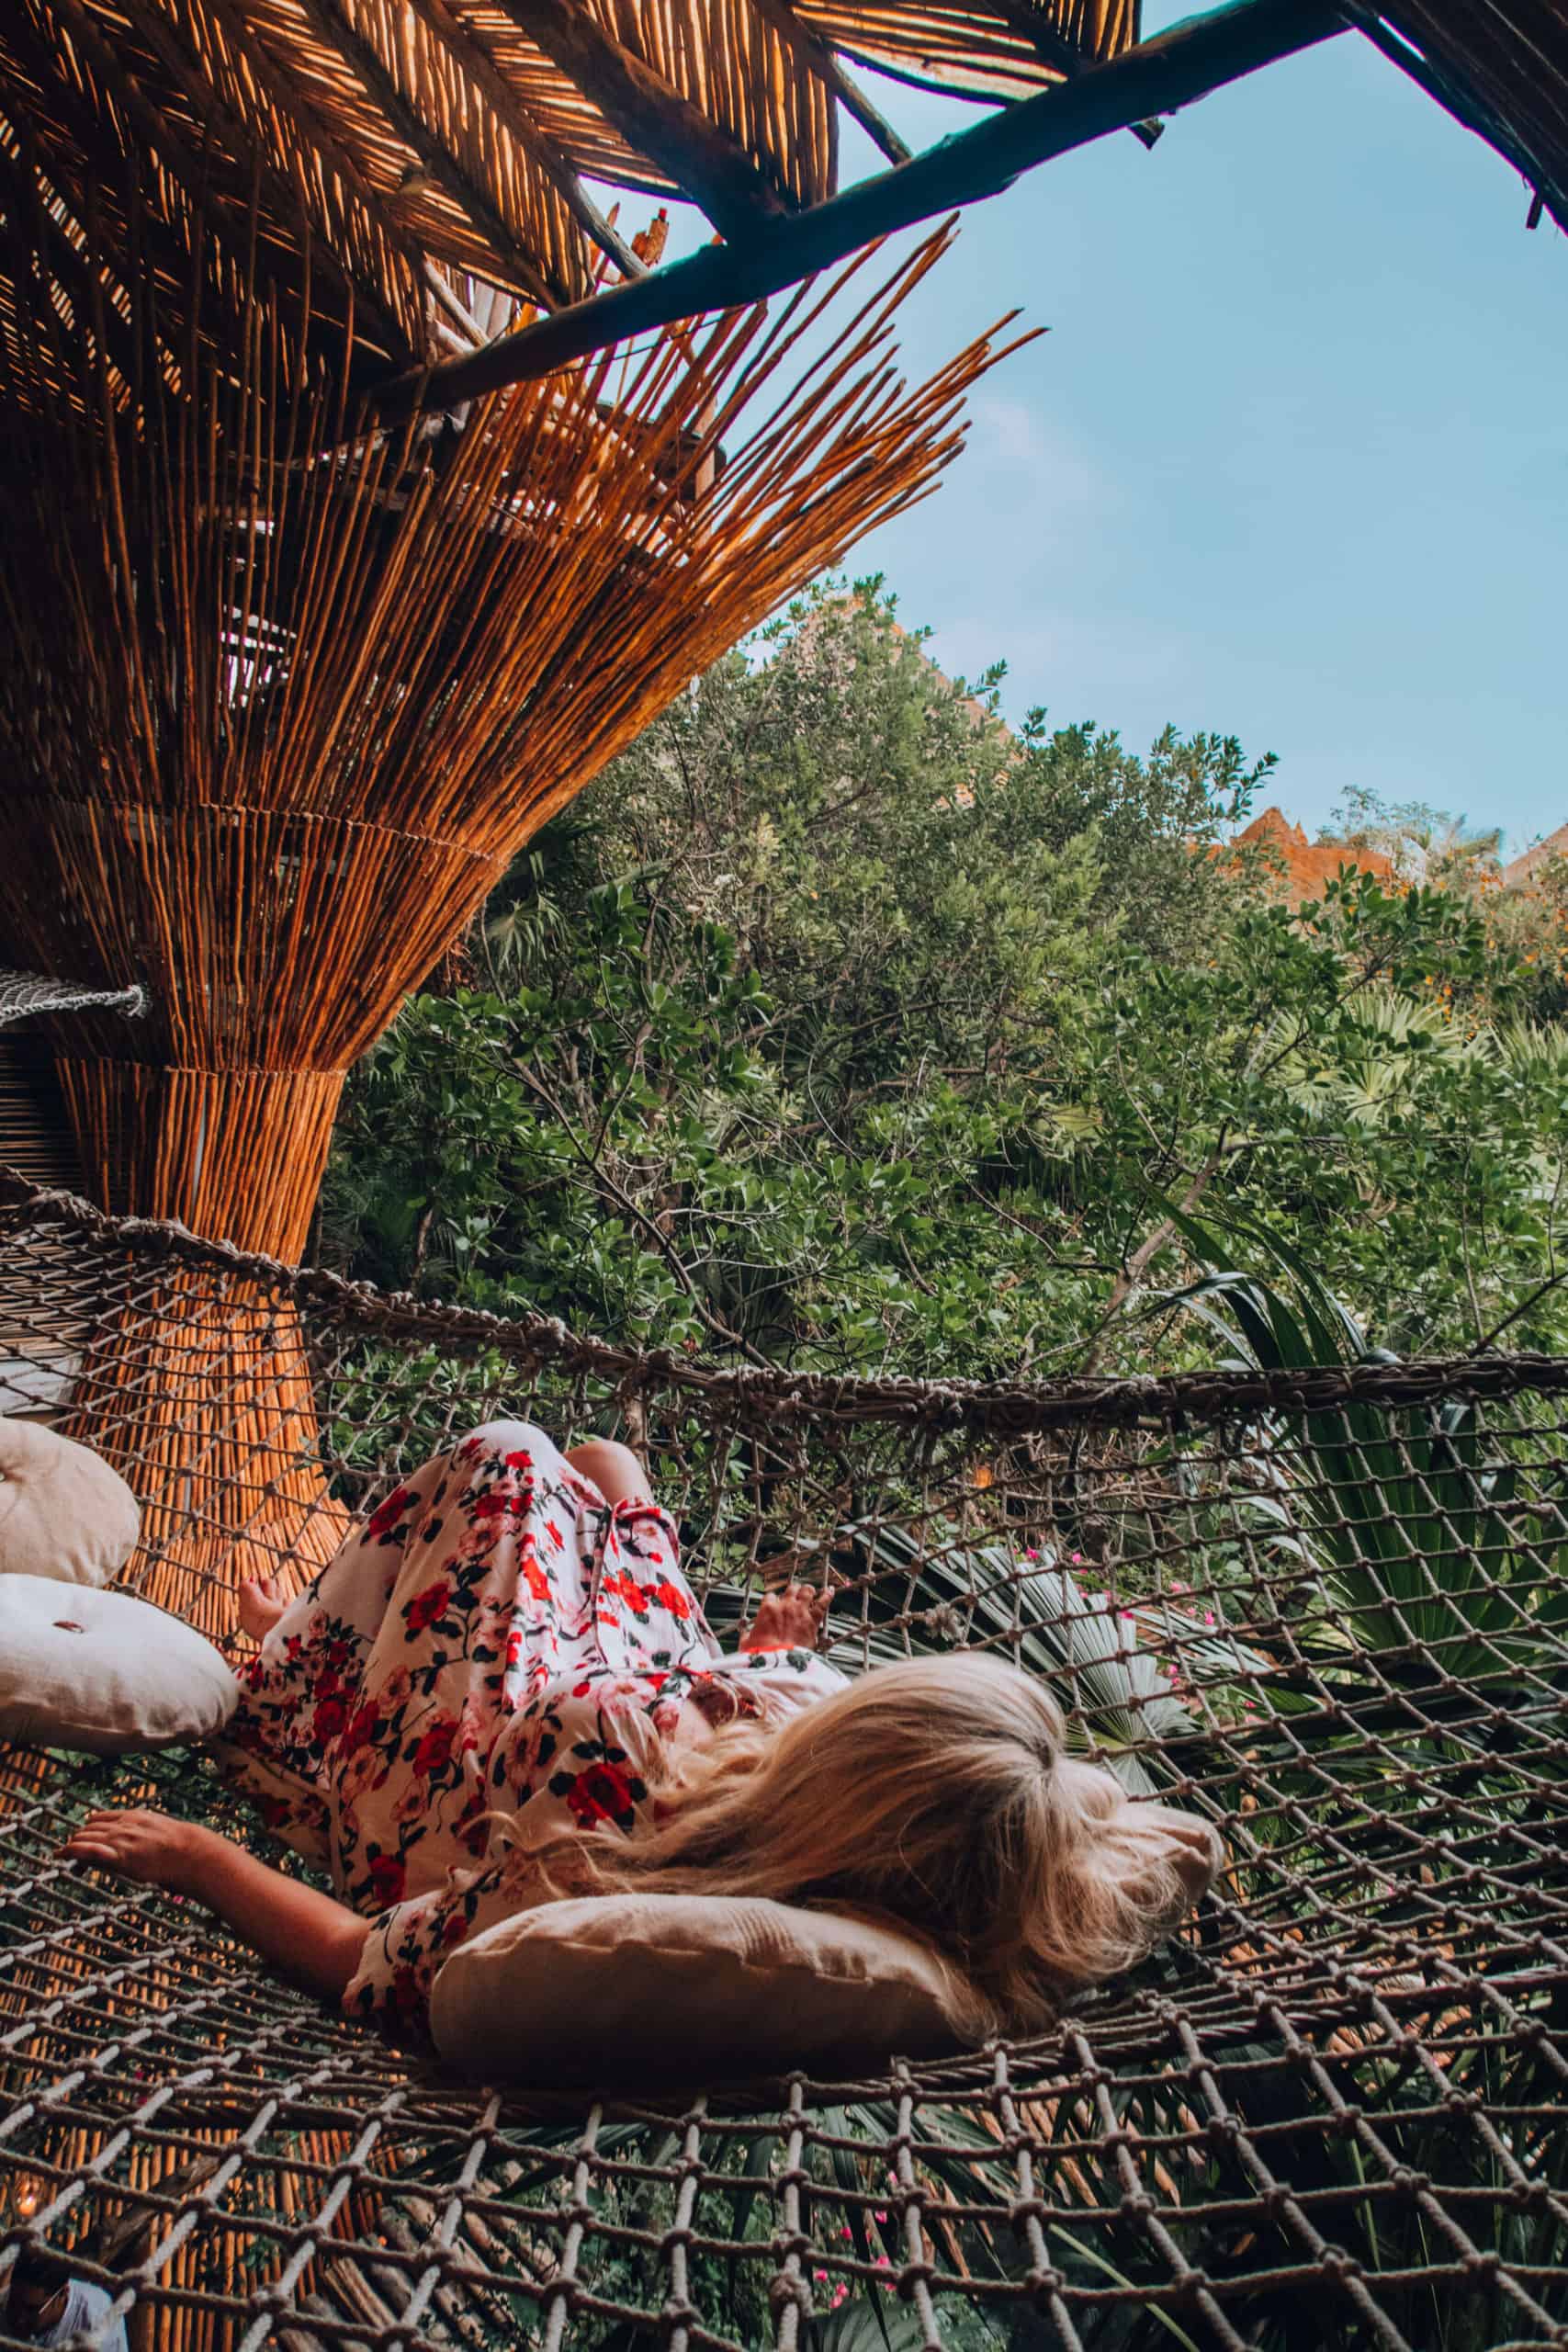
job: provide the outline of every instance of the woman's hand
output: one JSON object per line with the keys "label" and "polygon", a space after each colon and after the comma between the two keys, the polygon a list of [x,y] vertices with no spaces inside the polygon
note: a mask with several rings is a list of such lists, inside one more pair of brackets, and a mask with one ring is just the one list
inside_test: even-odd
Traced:
{"label": "woman's hand", "polygon": [[243,1940],[287,1976],[328,1997],[339,1999],[354,1975],[367,1937],[367,1921],[329,1895],[271,1868],[216,1832],[145,1809],[95,1813],[66,1842],[61,1851],[70,1860],[90,1862],[129,1879],[193,1897],[211,1909]]}
{"label": "woman's hand", "polygon": [[820,1644],[831,1594],[820,1589],[794,1583],[764,1597],[759,1604],[753,1623],[741,1636],[738,1646],[743,1653],[777,1649],[816,1649]]}
{"label": "woman's hand", "polygon": [[96,1812],[60,1849],[66,1860],[92,1862],[135,1883],[185,1894],[197,1893],[198,1863],[201,1845],[211,1834],[149,1808]]}
{"label": "woman's hand", "polygon": [[278,1589],[277,1577],[269,1577],[265,1578],[245,1578],[240,1586],[237,1611],[242,1631],[258,1643],[263,1642],[283,1616],[288,1604]]}

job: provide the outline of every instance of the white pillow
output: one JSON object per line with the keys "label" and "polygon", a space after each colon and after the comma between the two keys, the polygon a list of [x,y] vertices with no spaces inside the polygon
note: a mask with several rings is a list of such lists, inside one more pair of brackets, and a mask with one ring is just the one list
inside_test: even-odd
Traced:
{"label": "white pillow", "polygon": [[130,1488],[107,1464],[84,1446],[39,1423],[0,1418],[0,1571],[94,1587],[107,1584],[130,1557],[139,1533],[139,1508]]}
{"label": "white pillow", "polygon": [[468,2078],[525,2087],[639,2086],[776,2075],[796,2069],[842,2076],[882,2067],[890,2057],[950,2054],[966,2043],[942,1972],[917,1940],[862,1921],[752,1898],[630,1894],[574,1899],[525,1910],[458,1946],[435,1975],[432,2004],[432,2032],[442,2057]]}
{"label": "white pillow", "polygon": [[205,1739],[223,1729],[238,1701],[238,1685],[228,1665],[214,1646],[176,1618],[132,1596],[30,1577],[0,1577],[0,1736],[39,1746],[114,1754]]}

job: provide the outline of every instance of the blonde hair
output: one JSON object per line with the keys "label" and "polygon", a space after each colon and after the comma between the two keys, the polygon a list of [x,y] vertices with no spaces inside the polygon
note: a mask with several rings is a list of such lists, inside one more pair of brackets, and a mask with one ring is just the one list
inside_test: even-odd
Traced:
{"label": "blonde hair", "polygon": [[834,1696],[775,1726],[738,1722],[675,1760],[649,1829],[627,1840],[597,1832],[556,1842],[532,1856],[546,1897],[633,1892],[755,1896],[872,1916],[921,1937],[950,1972],[954,2006],[976,2033],[1038,2029],[1057,2015],[1066,1996],[1129,1966],[1164,1936],[1210,1883],[1224,1853],[1214,1830],[1198,1817],[1129,1800],[1112,1774],[1066,1756],[1062,1712],[1039,1679],[982,1653],[964,1652],[876,1667]]}

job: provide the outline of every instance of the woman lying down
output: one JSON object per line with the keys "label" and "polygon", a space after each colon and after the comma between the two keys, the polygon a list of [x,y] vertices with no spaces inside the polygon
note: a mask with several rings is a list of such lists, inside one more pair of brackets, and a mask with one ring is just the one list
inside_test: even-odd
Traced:
{"label": "woman lying down", "polygon": [[873,1914],[924,1939],[955,1972],[954,1989],[976,2032],[1038,2029],[1077,1989],[1124,1968],[1161,1939],[1209,1884],[1221,1857],[1215,1833],[1197,1817],[1126,1798],[1111,1774],[1066,1758],[1060,1711],[1040,1683],[1010,1665],[971,1652],[876,1667],[849,1681],[817,1654],[824,1599],[796,1587],[763,1600],[735,1656],[720,1654],[679,1566],[675,1528],[626,1448],[597,1441],[563,1454],[534,1426],[502,1421],[477,1430],[400,1486],[354,1532],[310,1587],[286,1607],[264,1583],[243,1589],[241,1622],[262,1645],[229,1735],[228,1760],[282,1838],[329,1871],[337,1900],[276,1871],[216,1833],[144,1810],[96,1813],[66,1844],[65,1855],[200,1900],[284,1974],[389,2025],[424,2025],[434,1975],[457,1943],[519,1911],[562,1896],[629,1891],[757,1896]]}

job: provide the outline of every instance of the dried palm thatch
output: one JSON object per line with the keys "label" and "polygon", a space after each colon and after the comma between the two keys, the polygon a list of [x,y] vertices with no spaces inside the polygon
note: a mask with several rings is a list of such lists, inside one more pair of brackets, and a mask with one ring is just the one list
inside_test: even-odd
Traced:
{"label": "dried palm thatch", "polygon": [[[152,1001],[135,1026],[86,1011],[59,1040],[58,1068],[93,1189],[104,1202],[289,1256],[302,1249],[344,1073],[434,963],[518,847],[705,664],[864,530],[925,494],[962,441],[962,394],[998,355],[984,337],[916,389],[897,373],[892,321],[949,242],[946,232],[884,274],[855,265],[768,312],[745,311],[473,406],[461,428],[355,434],[343,379],[254,300],[243,370],[198,346],[169,352],[156,294],[109,314],[101,298],[17,313],[0,346],[0,395],[14,423],[0,466],[0,534],[16,556],[0,588],[0,724],[12,842],[0,881],[0,927],[22,962],[108,989],[141,980]],[[185,1333],[180,1393],[157,1378],[186,1315],[178,1289],[117,1336],[127,1388],[170,1433],[162,1448],[136,1419],[130,1450],[186,1480],[208,1454]],[[281,1329],[255,1340],[256,1410],[293,1453],[294,1344]],[[231,1448],[265,1459],[261,1424],[245,1415],[209,1432],[222,1494],[247,1491]],[[303,1501],[297,1481],[257,1505],[288,1521]],[[155,1539],[163,1472],[146,1488]]]}
{"label": "dried palm thatch", "polygon": [[[491,292],[549,310],[591,295],[605,266],[632,277],[657,254],[636,251],[591,192],[587,180],[697,203],[725,237],[741,241],[833,194],[840,118],[849,112],[896,163],[908,152],[842,62],[856,56],[926,85],[1008,96],[1040,89],[1136,38],[1134,0],[17,0],[0,14],[0,206],[29,215],[54,279],[69,298],[78,290],[88,218],[96,215],[94,263],[116,308],[150,272],[159,281],[168,334],[178,345],[191,329],[190,261],[201,262],[201,334],[232,347],[244,340],[242,287],[258,272],[329,346],[353,316],[352,367],[367,379],[495,332]],[[109,194],[130,151],[150,165],[133,209]],[[38,297],[0,269],[0,315]]]}
{"label": "dried palm thatch", "polygon": [[1513,164],[1534,192],[1530,226],[1545,209],[1568,231],[1568,10],[1553,0],[1392,0],[1392,5],[1353,6],[1351,19],[1428,93]]}

